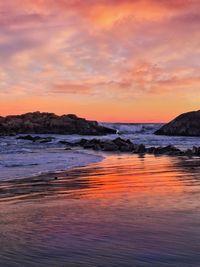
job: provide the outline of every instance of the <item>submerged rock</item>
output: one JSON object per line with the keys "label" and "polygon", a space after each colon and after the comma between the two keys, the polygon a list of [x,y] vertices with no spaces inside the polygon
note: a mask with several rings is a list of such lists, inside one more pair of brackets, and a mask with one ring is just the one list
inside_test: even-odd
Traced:
{"label": "submerged rock", "polygon": [[146,149],[146,152],[150,154],[154,154],[156,149],[155,147],[150,147]]}
{"label": "submerged rock", "polygon": [[195,111],[186,113],[180,115],[170,122],[161,127],[160,129],[155,132],[155,134],[160,135],[182,136],[200,136],[200,109],[199,111]]}
{"label": "submerged rock", "polygon": [[193,146],[192,151],[193,154],[197,156],[200,156],[200,147]]}
{"label": "submerged rock", "polygon": [[85,149],[90,149],[106,151],[118,151],[129,152],[133,151],[134,147],[133,143],[129,140],[125,140],[120,138],[117,138],[113,140],[101,140],[95,139],[89,140],[85,139],[81,139],[79,142],[75,143],[75,145],[83,147]]}
{"label": "submerged rock", "polygon": [[0,134],[1,136],[21,134],[69,134],[92,135],[116,134],[116,130],[105,127],[100,125],[95,121],[90,121],[82,118],[76,117],[78,116],[72,114],[59,116],[52,113],[46,113],[34,112],[32,113],[28,113],[21,115],[2,117],[0,117]]}
{"label": "submerged rock", "polygon": [[102,151],[119,152],[127,152],[137,154],[151,154],[155,155],[182,156],[188,156],[190,157],[195,156],[199,156],[200,158],[200,147],[193,147],[192,149],[188,149],[184,151],[181,150],[174,146],[170,145],[162,147],[147,147],[143,144],[133,144],[130,140],[126,140],[121,138],[117,138],[113,140],[106,140],[90,139],[92,140],[82,139],[75,143],[70,143],[67,145],[72,146],[80,146],[84,148],[85,149],[90,149]]}
{"label": "submerged rock", "polygon": [[52,140],[55,138],[49,137],[45,137],[47,138],[42,138],[38,141],[41,143],[45,143],[52,142]]}
{"label": "submerged rock", "polygon": [[146,151],[146,147],[142,144],[138,144],[140,145],[135,145],[134,150],[133,152],[139,154],[144,154]]}
{"label": "submerged rock", "polygon": [[24,140],[33,141],[33,142],[41,138],[38,136],[34,137],[30,135],[25,135],[27,136],[19,136],[15,139],[20,139]]}
{"label": "submerged rock", "polygon": [[34,142],[38,141],[40,143],[46,143],[50,142],[55,138],[51,137],[45,137],[35,136],[28,135],[24,136],[19,136],[15,139],[19,139],[26,140]]}
{"label": "submerged rock", "polygon": [[61,140],[57,143],[68,146],[73,146],[74,145],[75,147],[75,144],[64,140]]}
{"label": "submerged rock", "polygon": [[162,147],[158,147],[154,149],[154,154],[158,154],[173,155],[177,155],[181,154],[181,150],[180,150],[177,148],[171,145],[167,145],[169,146]]}

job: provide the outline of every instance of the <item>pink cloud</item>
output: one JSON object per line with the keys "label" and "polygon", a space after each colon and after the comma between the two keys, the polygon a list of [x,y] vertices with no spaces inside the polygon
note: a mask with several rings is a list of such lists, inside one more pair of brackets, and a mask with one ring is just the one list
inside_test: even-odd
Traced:
{"label": "pink cloud", "polygon": [[3,60],[0,65],[4,75],[0,75],[2,90],[8,94],[33,95],[44,95],[50,93],[61,95],[70,95],[74,94],[90,98],[94,96],[102,102],[106,99],[125,97],[130,98],[153,95],[170,94],[174,91],[180,96],[184,87],[184,92],[198,87],[199,82],[198,73],[199,68],[200,38],[199,28],[200,22],[200,3],[196,0],[104,0],[97,1],[89,0],[34,0],[18,0],[14,1],[9,0],[0,2],[0,22],[1,26],[0,33],[0,55]]}
{"label": "pink cloud", "polygon": [[87,94],[91,94],[93,92],[91,87],[89,86],[91,85],[74,83],[70,83],[64,82],[66,83],[59,83],[54,85],[52,91],[50,92],[57,94]]}

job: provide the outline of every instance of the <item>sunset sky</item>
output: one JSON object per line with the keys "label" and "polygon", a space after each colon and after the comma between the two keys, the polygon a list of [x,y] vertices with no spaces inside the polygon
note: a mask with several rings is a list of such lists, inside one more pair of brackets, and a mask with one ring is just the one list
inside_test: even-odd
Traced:
{"label": "sunset sky", "polygon": [[0,0],[0,115],[15,114],[38,110],[52,112],[59,114],[74,113],[80,116],[101,121],[154,122],[164,122],[183,112],[200,109],[200,0],[73,0]]}

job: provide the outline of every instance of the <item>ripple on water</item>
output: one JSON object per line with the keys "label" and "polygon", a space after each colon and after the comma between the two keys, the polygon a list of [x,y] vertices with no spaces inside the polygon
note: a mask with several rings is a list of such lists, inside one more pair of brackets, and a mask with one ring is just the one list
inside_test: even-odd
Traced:
{"label": "ripple on water", "polygon": [[198,267],[200,260],[200,252],[199,248],[200,240],[199,232],[200,228],[199,175],[199,159],[164,157],[126,155],[120,156],[107,157],[103,162],[82,168],[78,168],[59,174],[56,181],[52,175],[18,181],[13,181],[1,183],[0,192],[1,198],[0,221],[0,266],[120,266],[163,267],[168,266],[179,267]]}

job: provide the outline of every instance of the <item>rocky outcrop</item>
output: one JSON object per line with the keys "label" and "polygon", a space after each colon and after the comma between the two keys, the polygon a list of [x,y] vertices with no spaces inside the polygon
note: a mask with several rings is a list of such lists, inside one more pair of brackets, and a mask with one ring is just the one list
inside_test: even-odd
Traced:
{"label": "rocky outcrop", "polygon": [[115,152],[127,152],[129,153],[142,155],[147,154],[152,154],[156,156],[166,155],[169,156],[175,156],[200,157],[200,147],[198,147],[194,146],[193,148],[185,150],[181,150],[178,148],[174,146],[170,145],[162,147],[147,147],[143,144],[136,144],[132,143],[129,139],[126,140],[119,137],[113,140],[106,140],[90,139],[92,140],[82,139],[75,143],[66,142],[61,143],[67,145],[66,149],[70,149],[70,147],[80,146],[81,147],[85,149],[92,149],[96,151]]}
{"label": "rocky outcrop", "polygon": [[182,136],[200,136],[200,109],[199,111],[195,111],[186,113],[180,115],[170,122],[161,127],[160,129],[155,132],[155,134],[159,135]]}
{"label": "rocky outcrop", "polygon": [[105,140],[91,139],[93,140],[82,139],[78,142],[72,145],[80,146],[84,148],[85,149],[92,149],[98,151],[98,150],[103,151],[115,151],[128,152],[132,152],[134,149],[134,145],[130,140],[126,140],[119,138],[117,138],[113,140]]}
{"label": "rocky outcrop", "polygon": [[4,135],[29,134],[69,134],[92,135],[116,134],[116,130],[111,129],[100,125],[95,121],[89,121],[85,119],[77,117],[77,116],[72,114],[59,116],[52,113],[46,113],[34,112],[32,113],[28,113],[21,115],[2,117],[0,117],[0,136]]}
{"label": "rocky outcrop", "polygon": [[84,148],[85,149],[92,149],[98,151],[122,152],[127,152],[137,154],[144,154],[165,155],[180,156],[185,155],[189,156],[196,155],[200,155],[200,148],[198,148],[194,147],[191,151],[191,153],[189,150],[185,151],[181,151],[181,150],[175,147],[170,145],[163,147],[147,147],[146,148],[144,144],[136,144],[132,143],[129,139],[126,140],[119,137],[113,140],[105,140],[91,139],[93,140],[82,139],[79,141],[75,143],[67,143],[68,147],[71,146],[80,146]]}

